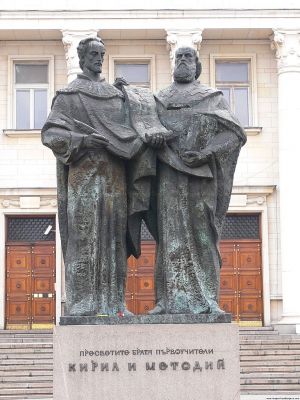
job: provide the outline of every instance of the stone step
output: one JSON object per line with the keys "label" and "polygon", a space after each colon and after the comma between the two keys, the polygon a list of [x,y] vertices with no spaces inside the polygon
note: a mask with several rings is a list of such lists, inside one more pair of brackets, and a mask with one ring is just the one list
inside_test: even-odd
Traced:
{"label": "stone step", "polygon": [[23,360],[15,359],[9,359],[1,360],[0,358],[0,367],[6,365],[17,365],[15,366],[24,365],[24,366],[31,365],[53,365],[53,359],[52,357],[48,359],[39,359],[39,358],[32,360],[34,359],[21,359]]}
{"label": "stone step", "polygon": [[271,356],[275,355],[282,356],[288,356],[292,355],[296,357],[299,356],[299,360],[300,358],[300,350],[296,349],[291,350],[279,349],[268,349],[254,350],[250,349],[252,350],[240,350],[240,353],[241,357],[246,356],[258,356],[256,355],[263,356]]}
{"label": "stone step", "polygon": [[30,372],[34,372],[36,370],[42,370],[44,371],[53,370],[52,362],[51,364],[46,363],[37,365],[33,364],[24,364],[23,362],[15,365],[0,365],[0,371],[1,375],[4,371],[11,372],[18,372],[23,371],[26,367],[26,371]]}
{"label": "stone step", "polygon": [[292,351],[296,350],[300,350],[300,342],[298,343],[286,343],[274,344],[270,343],[258,344],[240,344],[240,349],[241,351],[246,350],[267,350],[271,349],[278,350],[292,350]]}
{"label": "stone step", "polygon": [[253,370],[246,372],[241,371],[241,378],[245,379],[260,378],[266,378],[270,379],[277,378],[286,378],[284,379],[295,378],[300,379],[299,369],[298,371],[281,371],[273,372],[268,370],[267,372],[257,371],[253,371]]}
{"label": "stone step", "polygon": [[[33,394],[34,395],[41,395],[37,398],[41,398],[42,394],[50,395],[52,398],[52,388],[26,388],[28,389],[20,388],[6,388],[8,389],[4,389],[0,390],[0,400],[1,398],[2,397],[6,396],[8,397],[4,397],[9,399],[12,398],[8,396],[13,396],[24,396],[18,398],[25,399],[31,399]],[[29,397],[25,397],[25,395],[27,396]]]}
{"label": "stone step", "polygon": [[275,366],[271,365],[268,362],[268,364],[264,366],[260,365],[259,366],[255,365],[247,366],[242,366],[240,370],[241,374],[248,373],[258,373],[262,374],[266,372],[270,374],[274,372],[277,372],[282,374],[285,373],[291,373],[295,372],[296,373],[300,376],[300,365],[279,365]]}
{"label": "stone step", "polygon": [[5,397],[1,396],[1,391],[0,393],[0,399],[7,400],[28,400],[26,399],[33,400],[35,399],[40,400],[45,399],[49,399],[53,400],[53,395],[51,394],[41,394],[43,395],[37,394],[33,394],[29,395],[25,394],[17,395],[5,395]]}
{"label": "stone step", "polygon": [[1,383],[1,391],[3,391],[7,389],[16,389],[20,388],[25,389],[37,389],[39,388],[44,389],[48,389],[47,393],[51,392],[48,390],[53,388],[53,382],[50,382],[46,381],[44,382],[21,382],[5,383]]}
{"label": "stone step", "polygon": [[52,386],[53,375],[43,375],[41,376],[4,376],[0,377],[0,381],[1,387],[8,383],[27,383],[36,382],[42,383],[46,382],[48,383],[50,382]]}
{"label": "stone step", "polygon": [[[0,350],[3,354],[2,353],[3,357],[5,355],[24,354],[53,354],[53,352],[52,347],[47,347],[43,348],[39,347],[38,348],[32,347],[28,348],[16,348],[2,349]],[[1,358],[1,353],[0,356]]]}
{"label": "stone step", "polygon": [[250,378],[246,378],[242,377],[240,381],[241,381],[241,385],[254,384],[260,384],[258,385],[265,384],[269,385],[286,384],[294,384],[299,385],[299,391],[300,389],[300,379],[299,377],[291,378],[266,378],[262,377]]}
{"label": "stone step", "polygon": [[0,336],[0,344],[13,343],[17,343],[15,344],[22,343],[29,343],[33,344],[37,342],[42,343],[52,343],[53,339],[52,337],[47,338],[47,337],[28,338],[12,338],[8,337],[2,338]]}
{"label": "stone step", "polygon": [[273,384],[269,385],[265,384],[258,385],[252,385],[244,384],[246,385],[241,385],[241,391],[249,391],[249,393],[253,394],[252,391],[254,391],[258,393],[261,392],[266,392],[271,391],[274,396],[276,390],[276,395],[280,393],[277,392],[288,392],[290,395],[292,391],[293,391],[299,394],[300,389],[300,385],[294,384]]}
{"label": "stone step", "polygon": [[12,349],[17,348],[17,349],[22,348],[29,348],[33,347],[38,348],[53,348],[53,344],[51,342],[47,343],[42,343],[35,341],[37,342],[27,343],[0,343],[0,349],[4,349],[4,348],[8,349]]}
{"label": "stone step", "polygon": [[32,394],[28,395],[25,393],[26,394],[14,395],[5,395],[5,399],[2,395],[1,397],[1,391],[0,394],[0,399],[7,400],[23,400],[28,399],[32,400],[36,399],[40,400],[45,399],[53,399],[53,398],[52,394],[41,394],[43,395],[37,394]]}
{"label": "stone step", "polygon": [[18,370],[1,370],[1,367],[0,369],[0,380],[6,377],[32,377],[53,376],[53,368],[51,369],[45,369],[31,370],[29,371],[26,367],[26,370],[22,369]]}
{"label": "stone step", "polygon": [[10,353],[4,354],[0,354],[0,362],[1,360],[10,359],[16,359],[14,360],[21,359],[38,359],[36,358],[43,359],[43,358],[46,359],[53,358],[53,353],[51,352],[46,352],[44,353],[20,353],[16,353],[8,354]]}

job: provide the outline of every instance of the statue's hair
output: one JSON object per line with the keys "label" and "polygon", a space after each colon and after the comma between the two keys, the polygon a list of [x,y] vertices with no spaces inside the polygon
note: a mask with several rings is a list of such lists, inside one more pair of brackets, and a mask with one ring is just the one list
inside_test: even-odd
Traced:
{"label": "statue's hair", "polygon": [[200,75],[202,71],[202,65],[197,54],[197,51],[191,47],[187,46],[183,46],[179,48],[178,48],[175,53],[175,57],[176,57],[176,53],[181,49],[183,48],[187,48],[191,49],[193,53],[195,58],[196,66],[195,79],[197,80]]}
{"label": "statue's hair", "polygon": [[86,53],[86,50],[90,42],[96,41],[104,46],[104,43],[100,38],[96,37],[88,37],[90,38],[82,39],[79,43],[77,49],[78,56],[79,58],[79,64],[81,69],[83,69],[84,62],[84,58]]}

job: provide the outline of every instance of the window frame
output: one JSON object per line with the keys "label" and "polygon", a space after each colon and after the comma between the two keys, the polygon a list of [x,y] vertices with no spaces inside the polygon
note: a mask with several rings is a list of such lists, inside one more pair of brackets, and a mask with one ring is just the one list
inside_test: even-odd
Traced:
{"label": "window frame", "polygon": [[115,64],[119,62],[119,63],[124,64],[149,64],[149,80],[150,78],[149,86],[150,91],[156,91],[156,72],[155,59],[155,55],[129,55],[131,56],[125,55],[109,55],[109,83],[113,84],[115,79]]}
{"label": "window frame", "polygon": [[[32,89],[30,92],[30,110],[31,118],[34,118],[33,101],[33,93],[34,89],[47,89],[47,113],[49,113],[51,108],[51,102],[54,95],[54,56],[46,55],[28,56],[24,55],[8,56],[8,90],[7,113],[7,129],[12,129],[12,130],[25,132],[32,131],[40,131],[40,129],[33,128],[25,129],[16,129],[16,89]],[[19,63],[30,64],[48,64],[48,84],[15,84],[15,64]]]}
{"label": "window frame", "polygon": [[[249,107],[249,125],[244,128],[258,127],[257,114],[257,87],[256,64],[256,54],[250,53],[236,53],[234,54],[210,54],[210,83],[212,87],[216,87],[216,64],[218,61],[225,62],[249,62],[249,93],[248,97]],[[239,87],[238,83],[237,85],[233,82],[231,86]],[[230,86],[229,82],[227,86]],[[226,87],[226,85],[223,86]]]}

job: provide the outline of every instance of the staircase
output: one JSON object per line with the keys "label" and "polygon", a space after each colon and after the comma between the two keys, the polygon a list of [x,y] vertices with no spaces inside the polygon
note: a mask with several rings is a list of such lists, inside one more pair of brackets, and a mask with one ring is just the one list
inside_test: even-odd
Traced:
{"label": "staircase", "polygon": [[53,374],[53,354],[52,331],[0,331],[0,400],[21,399],[48,399],[52,398]]}
{"label": "staircase", "polygon": [[[300,396],[300,335],[281,335],[268,326],[263,328],[240,328],[241,391],[241,395],[272,394],[296,394]],[[0,331],[0,400],[21,399],[52,399],[53,373],[53,358],[52,331]]]}
{"label": "staircase", "polygon": [[240,355],[241,377],[241,394],[274,394],[278,395],[291,394],[295,394],[300,395],[300,335],[281,335],[271,327],[265,327],[263,328],[240,328]]}

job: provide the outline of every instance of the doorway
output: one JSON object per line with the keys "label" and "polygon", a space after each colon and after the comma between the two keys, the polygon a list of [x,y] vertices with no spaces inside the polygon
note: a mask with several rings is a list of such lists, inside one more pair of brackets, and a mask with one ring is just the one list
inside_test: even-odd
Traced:
{"label": "doorway", "polygon": [[6,219],[6,268],[5,325],[6,329],[50,329],[55,323],[55,278],[56,274],[55,257],[55,216],[29,216],[8,216]]}

